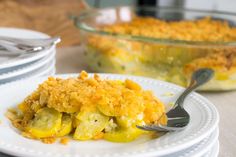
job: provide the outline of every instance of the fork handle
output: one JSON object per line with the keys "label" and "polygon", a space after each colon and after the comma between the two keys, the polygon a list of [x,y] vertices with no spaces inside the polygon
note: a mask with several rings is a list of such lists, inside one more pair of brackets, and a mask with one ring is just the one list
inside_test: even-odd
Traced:
{"label": "fork handle", "polygon": [[185,99],[189,94],[200,86],[206,83],[213,77],[214,73],[215,72],[211,69],[205,68],[201,68],[203,69],[200,69],[194,72],[192,76],[190,84],[186,89],[180,96],[175,103],[174,108],[179,107],[183,108],[184,101]]}
{"label": "fork handle", "polygon": [[176,101],[174,107],[175,108],[178,106],[182,108],[183,108],[184,101],[185,99],[189,94],[190,93],[196,89],[197,89],[198,85],[199,86],[195,81],[191,81],[190,85],[186,89]]}

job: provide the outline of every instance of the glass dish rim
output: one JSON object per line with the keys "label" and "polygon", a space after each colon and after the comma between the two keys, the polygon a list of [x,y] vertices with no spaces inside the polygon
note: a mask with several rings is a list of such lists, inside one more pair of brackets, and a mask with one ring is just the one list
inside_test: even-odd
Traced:
{"label": "glass dish rim", "polygon": [[117,7],[109,7],[94,9],[88,9],[84,11],[77,16],[78,15],[72,15],[70,18],[74,20],[74,25],[78,28],[86,32],[92,33],[98,35],[106,36],[121,39],[146,42],[156,43],[161,44],[174,45],[195,46],[205,46],[210,47],[208,46],[217,47],[222,46],[231,47],[235,47],[236,45],[236,39],[235,41],[225,42],[217,42],[199,41],[195,41],[179,40],[173,39],[155,38],[143,36],[128,35],[116,33],[107,32],[90,26],[83,22],[83,20],[89,17],[99,15],[95,12],[98,12],[102,10],[111,9],[115,9],[127,7],[130,8],[134,8],[138,9],[139,8],[151,10],[155,9],[158,10],[162,10],[172,12],[192,12],[199,13],[216,14],[230,16],[235,16],[236,19],[236,13],[228,12],[224,11],[208,10],[194,9],[178,7],[147,7],[123,6],[119,6]]}

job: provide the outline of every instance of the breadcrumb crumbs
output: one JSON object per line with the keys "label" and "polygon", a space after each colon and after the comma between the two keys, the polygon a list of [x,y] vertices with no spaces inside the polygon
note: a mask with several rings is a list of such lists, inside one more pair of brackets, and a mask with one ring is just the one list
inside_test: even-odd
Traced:
{"label": "breadcrumb crumbs", "polygon": [[46,144],[51,144],[56,142],[56,138],[54,137],[50,137],[46,138],[42,138],[41,141]]}
{"label": "breadcrumb crumbs", "polygon": [[99,133],[93,137],[94,140],[98,140],[103,138],[104,136],[104,134],[105,133],[101,132]]}
{"label": "breadcrumb crumbs", "polygon": [[69,141],[69,138],[67,137],[63,137],[60,139],[60,143],[64,145],[67,145]]}
{"label": "breadcrumb crumbs", "polygon": [[133,20],[129,22],[119,23],[111,25],[107,25],[102,28],[103,30],[114,33],[126,34],[131,35],[140,36],[153,37],[151,38],[173,39],[191,41],[221,41],[219,42],[228,41],[236,41],[236,28],[230,26],[227,21],[223,21],[215,20],[210,17],[206,17],[201,19],[193,20],[169,21],[165,21],[160,19],[149,17],[138,17],[133,19]]}

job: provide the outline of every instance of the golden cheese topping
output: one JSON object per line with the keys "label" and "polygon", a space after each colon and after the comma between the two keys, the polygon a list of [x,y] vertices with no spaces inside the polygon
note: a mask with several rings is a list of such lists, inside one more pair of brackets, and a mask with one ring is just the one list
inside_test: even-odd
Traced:
{"label": "golden cheese topping", "polygon": [[9,119],[15,124],[14,120],[17,119],[18,125],[14,125],[21,129],[25,137],[40,139],[46,143],[52,143],[51,140],[57,137],[61,137],[73,134],[73,138],[77,140],[105,139],[116,142],[127,142],[135,139],[144,132],[136,128],[136,125],[139,125],[147,123],[166,123],[165,108],[163,104],[155,97],[151,91],[144,90],[136,83],[131,80],[127,80],[123,81],[119,80],[114,80],[102,79],[96,74],[92,77],[88,77],[87,73],[83,71],[79,77],[64,79],[51,77],[40,85],[37,90],[30,95],[18,106],[22,113],[19,117]]}
{"label": "golden cheese topping", "polygon": [[215,41],[219,42],[236,41],[236,28],[230,27],[227,21],[212,20],[211,17],[206,17],[201,19],[195,20],[168,21],[158,19],[149,17],[138,17],[133,19],[133,20],[129,22],[119,23],[111,25],[107,25],[102,28],[103,30],[114,33],[133,35],[138,36],[142,36],[156,38],[169,39],[173,39],[191,41]]}
{"label": "golden cheese topping", "polygon": [[[38,107],[33,106],[36,102],[40,107],[45,105],[50,108],[53,108],[60,112],[73,113],[78,112],[82,110],[94,110],[97,108],[106,115],[111,116],[129,116],[133,117],[143,112],[146,112],[150,110],[150,114],[146,115],[146,119],[151,121],[155,120],[152,116],[157,113],[157,109],[164,111],[164,106],[158,99],[153,96],[152,92],[148,91],[141,90],[141,87],[136,83],[130,80],[121,81],[117,80],[102,80],[96,76],[93,78],[83,77],[63,79],[55,78],[50,78],[42,84],[39,87],[35,93],[24,100],[24,104],[30,106],[31,110]],[[36,99],[36,101],[34,97],[31,97],[35,95],[40,95]],[[34,102],[33,104],[30,102]]]}
{"label": "golden cheese topping", "polygon": [[196,45],[177,44],[173,40],[173,44],[169,44],[160,42],[145,42],[142,40],[131,40],[114,37],[98,35],[89,35],[85,51],[86,51],[85,56],[89,64],[90,68],[96,71],[103,72],[129,74],[144,76],[155,78],[178,84],[182,86],[187,86],[191,78],[193,72],[201,68],[212,68],[215,72],[215,76],[208,84],[200,89],[215,90],[226,90],[235,88],[236,58],[236,48],[231,44],[225,45],[216,44],[214,47],[206,42],[214,42],[218,43],[225,42],[236,42],[236,27],[231,26],[227,21],[221,20],[216,20],[209,17],[205,17],[201,19],[192,20],[170,21],[166,21],[149,17],[136,17],[128,22],[122,22],[109,25],[104,25],[99,29],[113,33],[130,35],[154,38],[177,40],[202,42],[202,44]]}

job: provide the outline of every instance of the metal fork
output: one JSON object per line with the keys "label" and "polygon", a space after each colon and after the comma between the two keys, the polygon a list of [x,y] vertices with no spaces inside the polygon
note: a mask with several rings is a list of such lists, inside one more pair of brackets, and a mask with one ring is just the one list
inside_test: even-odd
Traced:
{"label": "metal fork", "polygon": [[190,84],[186,89],[180,96],[175,103],[172,109],[167,112],[166,114],[168,119],[167,124],[166,126],[159,124],[145,125],[141,126],[137,126],[137,128],[148,131],[162,131],[166,132],[171,131],[179,131],[184,129],[188,125],[190,120],[190,116],[183,106],[185,98],[193,91],[200,86],[204,84],[210,80],[213,76],[214,75],[214,71],[210,69],[206,68],[205,68],[197,70],[193,73],[192,78]]}
{"label": "metal fork", "polygon": [[4,37],[0,36],[0,55],[5,55],[9,56],[14,55],[28,54],[44,50],[49,48],[53,45],[58,44],[56,43],[60,42],[60,38],[58,37],[43,39],[23,39],[8,37]]}
{"label": "metal fork", "polygon": [[47,46],[54,45],[60,42],[61,41],[60,37],[56,37],[44,38],[32,39],[16,38],[12,37],[0,36],[0,41],[4,41],[6,42],[15,44],[23,46],[30,46],[34,47],[43,46],[41,47]]}
{"label": "metal fork", "polygon": [[45,49],[44,47],[40,46],[37,47],[27,46],[14,45],[6,43],[0,40],[0,55],[12,56],[13,55],[19,55],[29,53],[41,51]]}

